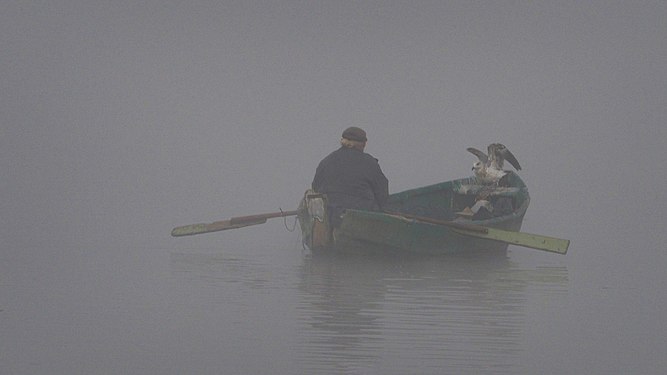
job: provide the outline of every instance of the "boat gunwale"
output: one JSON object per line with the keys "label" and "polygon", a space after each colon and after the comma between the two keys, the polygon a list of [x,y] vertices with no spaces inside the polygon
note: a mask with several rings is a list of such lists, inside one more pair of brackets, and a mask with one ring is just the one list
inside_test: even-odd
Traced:
{"label": "boat gunwale", "polygon": [[[446,226],[423,222],[406,216],[413,215],[460,224],[468,224],[515,231],[519,231],[530,201],[530,197],[526,185],[519,176],[515,175],[506,191],[500,192],[500,196],[518,197],[520,204],[507,214],[480,220],[473,220],[456,216],[453,210],[443,212],[443,216],[431,211],[429,215],[416,212],[414,208],[419,206],[410,206],[410,202],[414,203],[420,196],[436,194],[442,190],[451,195],[448,199],[453,199],[454,194],[465,196],[475,195],[489,186],[477,185],[473,176],[441,182],[396,193],[390,195],[386,212],[349,209],[343,215],[343,224],[334,231],[332,246],[336,248],[358,242],[362,246],[388,247],[408,252],[449,253],[453,244],[468,244],[472,248],[494,243],[487,239],[475,239],[460,233]],[[391,239],[393,232],[406,234],[407,238],[413,237],[410,233],[421,233],[432,239],[416,240],[419,244],[427,244],[427,248],[400,240],[401,234]],[[365,226],[364,221],[368,223],[376,221],[384,223],[375,231],[365,232],[359,229],[358,225]],[[440,245],[433,246],[433,236],[447,239]],[[386,233],[389,237],[377,236],[378,231]]]}

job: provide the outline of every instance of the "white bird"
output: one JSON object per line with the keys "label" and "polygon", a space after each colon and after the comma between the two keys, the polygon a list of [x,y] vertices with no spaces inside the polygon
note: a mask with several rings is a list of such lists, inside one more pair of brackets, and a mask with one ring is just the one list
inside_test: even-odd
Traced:
{"label": "white bird", "polygon": [[493,143],[488,146],[488,155],[477,149],[471,147],[466,150],[477,156],[479,160],[475,162],[472,168],[477,179],[483,184],[498,184],[502,178],[512,172],[510,171],[503,170],[504,162],[506,159],[517,171],[522,169],[512,153],[503,145],[499,143]]}

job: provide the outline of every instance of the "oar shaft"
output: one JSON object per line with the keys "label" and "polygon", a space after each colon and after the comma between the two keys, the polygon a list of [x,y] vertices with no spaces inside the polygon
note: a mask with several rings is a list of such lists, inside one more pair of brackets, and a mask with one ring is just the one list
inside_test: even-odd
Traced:
{"label": "oar shaft", "polygon": [[171,233],[172,236],[176,237],[193,235],[214,232],[231,229],[235,229],[253,225],[263,224],[270,218],[292,216],[297,214],[297,211],[279,211],[281,212],[276,212],[261,214],[237,217],[232,218],[228,220],[217,221],[212,223],[205,223],[193,224],[174,228]]}
{"label": "oar shaft", "polygon": [[284,211],[269,213],[253,215],[237,217],[230,218],[230,224],[239,224],[247,222],[253,222],[259,220],[280,217],[292,216],[297,215],[297,210],[293,211]]}
{"label": "oar shaft", "polygon": [[401,216],[423,222],[437,225],[448,226],[454,228],[482,233],[488,233],[488,229],[487,227],[471,224],[459,223],[457,222],[440,220],[414,215],[403,213],[397,213],[387,212],[394,215]]}

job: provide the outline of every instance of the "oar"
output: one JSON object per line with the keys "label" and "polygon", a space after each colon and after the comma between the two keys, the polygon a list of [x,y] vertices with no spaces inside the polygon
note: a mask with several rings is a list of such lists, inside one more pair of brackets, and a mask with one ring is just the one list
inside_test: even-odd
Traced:
{"label": "oar", "polygon": [[203,223],[187,225],[174,228],[171,233],[172,236],[176,237],[200,234],[232,229],[261,224],[265,223],[270,218],[292,216],[297,214],[297,211],[281,211],[277,212],[237,217],[226,220],[218,221],[210,223]]}
{"label": "oar", "polygon": [[517,232],[504,230],[483,226],[450,221],[445,221],[402,213],[397,213],[387,212],[391,214],[401,216],[419,221],[436,225],[440,225],[449,227],[457,233],[469,236],[497,241],[509,244],[520,246],[562,254],[566,254],[569,246],[569,240],[521,232]]}

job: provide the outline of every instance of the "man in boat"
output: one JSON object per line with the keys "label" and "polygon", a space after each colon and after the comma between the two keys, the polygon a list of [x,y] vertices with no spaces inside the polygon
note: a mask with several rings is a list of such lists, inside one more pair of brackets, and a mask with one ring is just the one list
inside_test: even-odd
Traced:
{"label": "man in boat", "polygon": [[340,143],[341,147],[324,158],[318,165],[312,184],[313,191],[326,195],[330,222],[335,228],[340,225],[342,212],[348,208],[366,210],[382,210],[388,198],[388,181],[381,169],[377,159],[364,152],[367,141],[366,132],[358,127],[350,127],[344,130]]}

